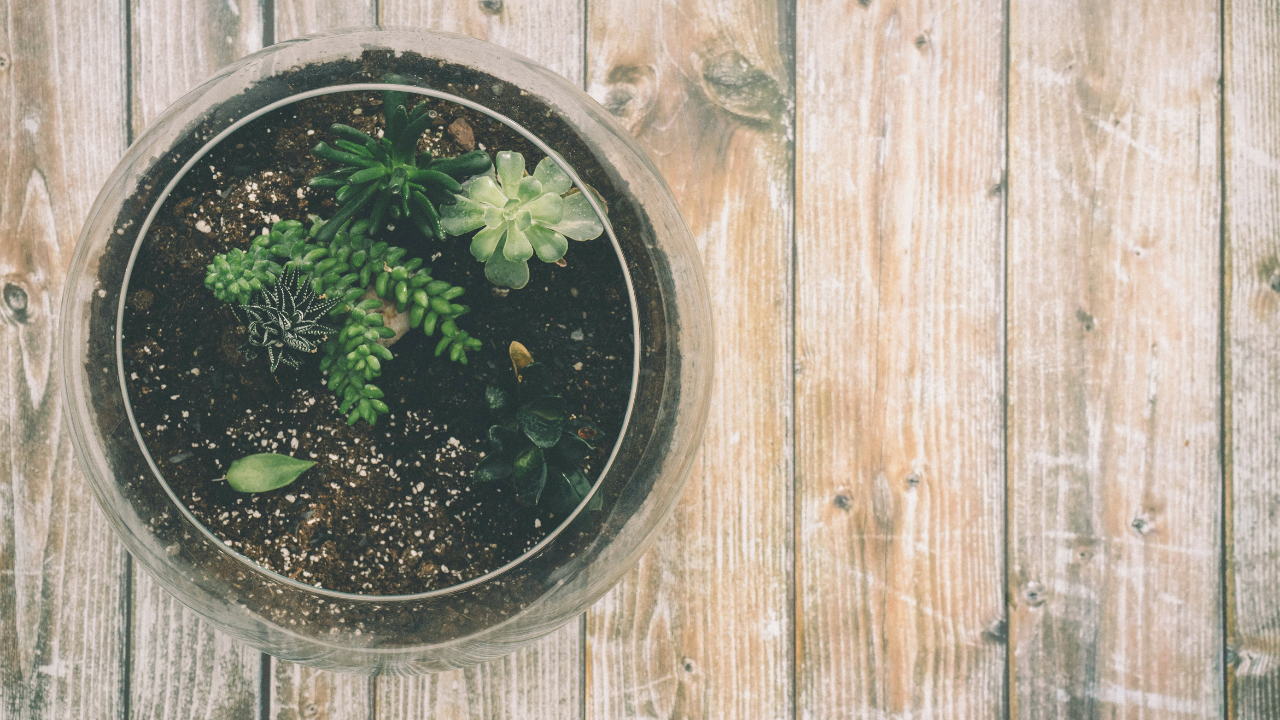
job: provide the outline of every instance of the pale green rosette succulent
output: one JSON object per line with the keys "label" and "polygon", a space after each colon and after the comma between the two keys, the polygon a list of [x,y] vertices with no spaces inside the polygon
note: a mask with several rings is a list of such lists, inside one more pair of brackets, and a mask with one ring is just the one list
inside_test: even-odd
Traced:
{"label": "pale green rosette succulent", "polygon": [[573,189],[572,180],[551,158],[542,159],[531,176],[526,174],[524,157],[518,152],[503,151],[496,154],[495,173],[472,177],[455,203],[441,208],[441,227],[445,233],[456,236],[477,230],[470,248],[476,259],[485,262],[485,275],[494,285],[519,289],[529,281],[528,259],[536,253],[543,262],[552,263],[562,259],[568,247],[567,237],[581,242],[601,236],[603,226],[586,196],[579,192],[564,195]]}

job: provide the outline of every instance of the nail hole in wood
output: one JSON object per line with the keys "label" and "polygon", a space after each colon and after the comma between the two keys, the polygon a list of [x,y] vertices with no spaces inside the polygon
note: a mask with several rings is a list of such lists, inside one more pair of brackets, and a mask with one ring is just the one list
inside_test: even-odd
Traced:
{"label": "nail hole in wood", "polygon": [[8,56],[0,53],[0,72],[8,69],[10,62]]}
{"label": "nail hole in wood", "polygon": [[842,493],[836,495],[833,500],[833,504],[840,509],[847,511],[851,509],[852,504],[850,498]]}
{"label": "nail hole in wood", "polygon": [[685,656],[682,660],[682,667],[686,673],[694,673],[696,670],[696,665],[693,659]]}
{"label": "nail hole in wood", "polygon": [[479,0],[479,7],[485,12],[492,15],[496,15],[502,12],[504,5],[503,0]]}
{"label": "nail hole in wood", "polygon": [[1045,590],[1042,584],[1033,581],[1024,586],[1023,595],[1028,604],[1034,607],[1044,604],[1046,599],[1045,594]]}

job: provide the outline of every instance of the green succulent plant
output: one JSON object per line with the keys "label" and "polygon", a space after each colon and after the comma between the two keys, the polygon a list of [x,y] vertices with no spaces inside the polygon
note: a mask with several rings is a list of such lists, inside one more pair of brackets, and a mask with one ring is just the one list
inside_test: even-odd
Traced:
{"label": "green succulent plant", "polygon": [[[324,229],[333,223],[316,220],[309,231],[297,220],[281,221],[251,243],[250,252],[240,254],[269,262],[262,271],[267,280],[263,287],[272,287],[284,273],[300,273],[308,292],[323,299],[329,316],[338,321],[319,348],[321,370],[329,373],[328,387],[342,398],[340,408],[351,424],[362,418],[372,424],[389,411],[382,390],[372,382],[382,373],[382,363],[393,359],[393,353],[379,342],[397,335],[385,322],[388,305],[398,314],[407,313],[410,328],[418,328],[431,337],[439,330],[442,336],[435,350],[436,357],[448,353],[451,360],[467,364],[467,353],[481,347],[481,341],[457,326],[457,319],[470,309],[456,301],[465,289],[432,277],[422,258],[405,258],[407,250],[369,237],[370,220],[345,221],[328,242],[320,242]],[[227,252],[210,264],[210,274],[224,273],[223,265],[231,267]],[[219,297],[216,282],[210,285],[217,297],[239,303],[239,286]]]}
{"label": "green succulent plant", "polygon": [[301,282],[300,273],[296,268],[287,268],[273,286],[254,293],[250,303],[236,306],[236,310],[247,322],[249,339],[240,351],[251,359],[258,355],[256,348],[265,348],[273,373],[281,362],[297,369],[307,354],[316,352],[321,342],[336,330],[319,321],[334,308],[338,300],[321,298],[305,283]]}
{"label": "green succulent plant", "polygon": [[321,231],[317,239],[323,242],[331,240],[339,227],[367,208],[370,232],[380,231],[387,216],[394,221],[405,217],[425,236],[443,239],[437,204],[453,202],[453,195],[461,190],[459,181],[484,172],[492,166],[487,152],[476,150],[457,157],[433,158],[431,151],[417,152],[418,142],[432,121],[425,102],[420,103],[410,112],[406,110],[407,95],[396,90],[383,93],[386,126],[382,138],[376,139],[350,125],[334,124],[330,128],[338,137],[333,146],[321,141],[313,150],[314,155],[339,164],[337,168],[316,176],[308,182],[311,187],[334,189],[340,208],[331,220],[330,229]]}
{"label": "green succulent plant", "polygon": [[485,263],[485,275],[493,284],[519,289],[529,281],[528,261],[535,253],[542,262],[553,263],[564,257],[568,247],[567,238],[582,241],[594,239],[603,232],[603,225],[585,195],[575,191],[570,177],[549,157],[539,162],[532,175],[527,175],[524,156],[517,152],[502,151],[496,154],[496,173],[475,176],[465,184],[465,193],[457,195],[456,202],[441,207],[440,227],[447,234],[456,236],[476,231],[469,248],[476,259]]}
{"label": "green succulent plant", "polygon": [[[475,470],[473,477],[480,481],[509,480],[516,492],[517,501],[526,505],[538,504],[545,490],[554,495],[561,510],[569,511],[591,491],[591,483],[581,469],[581,464],[595,447],[589,442],[603,436],[591,421],[570,417],[565,398],[551,394],[548,370],[536,361],[523,366],[517,361],[518,384],[514,395],[495,386],[487,388],[486,395],[491,409],[506,416],[505,422],[491,426],[489,432],[490,448]],[[597,494],[588,504],[589,509],[599,509],[602,503]],[[516,357],[515,347],[519,343],[513,343],[513,361]]]}
{"label": "green succulent plant", "polygon": [[205,284],[219,300],[230,303],[249,304],[253,293],[262,291],[272,286],[283,271],[283,267],[273,259],[268,249],[268,241],[264,235],[253,240],[248,250],[233,249],[214,258],[214,262],[208,264]]}

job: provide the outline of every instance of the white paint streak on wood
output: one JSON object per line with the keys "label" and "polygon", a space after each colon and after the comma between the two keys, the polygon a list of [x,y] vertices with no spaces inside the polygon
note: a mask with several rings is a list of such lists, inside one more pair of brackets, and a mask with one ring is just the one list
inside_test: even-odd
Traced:
{"label": "white paint streak on wood", "polygon": [[1234,581],[1229,603],[1229,642],[1239,660],[1234,680],[1236,718],[1254,720],[1280,716],[1280,521],[1280,55],[1280,5],[1266,0],[1230,0],[1226,75],[1228,268],[1229,410],[1228,442],[1232,515],[1227,559]]}
{"label": "white paint streak on wood", "polygon": [[1218,5],[1215,0],[1039,3],[1014,0],[1010,7],[1010,142],[1008,382],[1010,570],[1013,716],[1029,718],[1100,717],[1112,718],[1220,717],[1224,711],[1220,569],[1221,497],[1219,331]]}
{"label": "white paint streak on wood", "polygon": [[1002,715],[1005,698],[1002,406],[1003,374],[1003,172],[1002,3],[994,1],[945,5],[926,1],[806,2],[798,7],[797,122],[798,126],[796,327],[797,511],[801,528],[797,585],[799,624],[797,708],[803,718],[988,718]]}
{"label": "white paint streak on wood", "polygon": [[790,355],[792,99],[788,38],[792,31],[784,6],[770,1],[731,4],[692,0],[591,0],[588,4],[588,89],[646,148],[669,183],[700,248],[710,283],[716,338],[717,381],[701,456],[673,518],[639,566],[588,613],[587,715],[601,720],[621,717],[782,719],[791,716],[791,622],[788,610],[790,445],[788,434],[792,364]]}
{"label": "white paint streak on wood", "polygon": [[61,410],[58,341],[62,289],[74,242],[93,198],[126,145],[122,35],[125,21],[119,5],[76,0],[31,3],[20,0],[0,3],[0,55],[5,61],[0,71],[0,319],[0,719],[13,720],[99,717],[117,712],[123,666],[119,586],[124,558],[74,461]]}

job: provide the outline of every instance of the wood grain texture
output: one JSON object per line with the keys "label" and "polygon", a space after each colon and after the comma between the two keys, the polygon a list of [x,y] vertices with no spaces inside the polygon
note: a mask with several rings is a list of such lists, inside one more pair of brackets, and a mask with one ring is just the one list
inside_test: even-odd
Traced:
{"label": "wood grain texture", "polygon": [[789,611],[791,447],[789,429],[791,404],[792,86],[791,24],[787,4],[763,0],[734,4],[694,0],[592,0],[588,4],[588,90],[642,143],[663,173],[699,245],[710,282],[716,337],[717,380],[702,454],[673,517],[641,564],[587,614],[587,717],[783,719],[792,715],[791,620]]}
{"label": "wood grain texture", "polygon": [[373,680],[366,677],[318,670],[294,663],[272,660],[272,682],[268,719],[273,720],[370,720],[373,716]]}
{"label": "wood grain texture", "polygon": [[1228,330],[1229,344],[1229,467],[1232,495],[1232,518],[1228,560],[1234,575],[1233,624],[1229,640],[1239,665],[1235,665],[1236,717],[1244,720],[1280,717],[1280,574],[1280,272],[1280,54],[1280,5],[1264,0],[1230,0],[1228,32],[1229,47],[1225,92],[1227,134],[1226,179],[1229,256]]}
{"label": "wood grain texture", "polygon": [[491,42],[530,58],[580,86],[584,78],[583,56],[584,38],[583,34],[584,0],[379,0],[379,23],[386,26],[437,30],[459,33]]}
{"label": "wood grain texture", "polygon": [[377,25],[377,0],[274,0],[274,41],[278,42],[333,29],[369,26]]}
{"label": "wood grain texture", "polygon": [[1219,17],[1217,0],[1040,3],[1013,0],[1010,15],[1009,398],[1010,567],[1009,584],[1015,713],[1019,718],[1110,717],[1140,718],[1219,717],[1223,714],[1223,630],[1221,578],[1220,332]]}
{"label": "wood grain texture", "polygon": [[135,618],[130,678],[131,700],[130,720],[249,720],[258,716],[261,653],[219,633],[149,579],[137,584],[133,608]]}
{"label": "wood grain texture", "polygon": [[582,670],[579,622],[575,621],[519,652],[470,670],[399,679],[383,678],[379,680],[377,718],[452,720],[483,718],[487,720],[567,720],[581,716],[581,695],[579,690]]}
{"label": "wood grain texture", "polygon": [[217,69],[261,48],[264,36],[262,0],[167,0],[163,2],[128,0],[131,4],[132,56],[132,99],[133,131],[136,136],[170,104],[205,80]]}
{"label": "wood grain texture", "polygon": [[803,4],[799,10],[797,222],[797,470],[799,639],[797,704],[801,718],[989,718],[1003,715],[1005,689],[1002,412],[1003,168],[1002,6],[996,1],[954,4],[909,0],[897,2]]}
{"label": "wood grain texture", "polygon": [[74,458],[61,412],[58,345],[60,304],[65,274],[79,229],[93,200],[126,144],[124,92],[124,16],[118,3],[66,0],[35,3],[9,0],[0,7],[0,153],[0,441],[0,718],[11,720],[112,717],[120,711],[123,654],[120,586],[125,557],[96,505]]}
{"label": "wood grain texture", "polygon": [[[515,720],[563,720],[580,717],[582,659],[580,625],[576,621],[508,657],[473,668],[420,677],[388,677],[377,680],[377,720],[416,720],[420,718],[511,718]],[[454,0],[423,2],[412,0],[380,0],[379,7],[381,25],[457,32],[491,42],[527,56],[581,86],[583,75],[583,0]]]}
{"label": "wood grain texture", "polygon": [[[192,720],[255,717],[260,701],[261,654],[222,635],[159,587],[144,568],[135,565],[133,580],[132,669],[130,676],[131,715],[138,719]],[[133,131],[140,134],[167,106],[207,79],[219,68],[261,47],[263,36],[262,8],[259,0],[220,2],[193,0],[160,3],[132,0],[131,27]]]}

